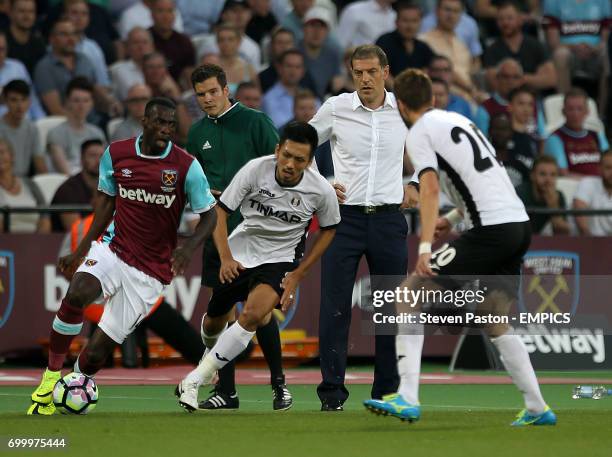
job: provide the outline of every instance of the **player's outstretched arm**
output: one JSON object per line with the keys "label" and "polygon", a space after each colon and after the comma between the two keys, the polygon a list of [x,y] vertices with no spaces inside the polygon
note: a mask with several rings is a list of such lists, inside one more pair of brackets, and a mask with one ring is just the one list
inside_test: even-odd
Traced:
{"label": "player's outstretched arm", "polygon": [[284,291],[280,301],[283,311],[285,311],[293,304],[296,290],[300,282],[306,275],[309,270],[319,259],[330,245],[335,235],[336,229],[324,229],[319,232],[312,248],[308,254],[296,269],[286,275],[282,282],[282,286]]}
{"label": "player's outstretched arm", "polygon": [[115,208],[115,196],[111,196],[103,192],[98,191],[98,197],[94,212],[94,219],[88,232],[83,238],[74,252],[66,256],[60,258],[58,264],[60,271],[68,277],[71,277],[74,272],[79,265],[81,260],[87,253],[93,241],[98,239],[106,229],[112,220]]}
{"label": "player's outstretched arm", "polygon": [[219,275],[220,282],[223,284],[230,283],[239,275],[241,270],[245,270],[243,266],[233,258],[228,242],[228,237],[227,220],[230,214],[221,205],[217,205],[217,222],[213,236],[214,241],[218,251],[221,264]]}
{"label": "player's outstretched arm", "polygon": [[200,244],[210,237],[216,225],[217,217],[215,209],[213,207],[207,211],[200,214],[200,219],[192,235],[185,240],[181,245],[173,251],[171,262],[171,267],[173,275],[178,275],[183,273],[185,269],[189,264],[191,257]]}

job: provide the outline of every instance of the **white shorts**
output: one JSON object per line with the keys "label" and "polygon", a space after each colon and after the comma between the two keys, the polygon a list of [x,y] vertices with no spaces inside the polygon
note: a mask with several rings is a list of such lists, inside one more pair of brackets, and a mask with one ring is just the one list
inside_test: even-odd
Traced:
{"label": "white shorts", "polygon": [[91,274],[97,278],[101,284],[103,296],[99,297],[94,303],[104,303],[104,312],[98,325],[111,339],[120,344],[151,311],[164,289],[164,285],[158,280],[135,268],[126,264],[113,253],[105,242],[93,242],[85,259],[77,271]]}

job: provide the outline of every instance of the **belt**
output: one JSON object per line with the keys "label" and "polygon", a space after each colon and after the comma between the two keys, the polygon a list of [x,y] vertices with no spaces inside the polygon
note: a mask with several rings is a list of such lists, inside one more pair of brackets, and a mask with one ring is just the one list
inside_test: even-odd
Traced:
{"label": "belt", "polygon": [[360,205],[340,205],[341,208],[345,210],[349,210],[368,215],[380,213],[395,212],[399,211],[401,205],[397,204],[383,204],[381,205],[364,206]]}

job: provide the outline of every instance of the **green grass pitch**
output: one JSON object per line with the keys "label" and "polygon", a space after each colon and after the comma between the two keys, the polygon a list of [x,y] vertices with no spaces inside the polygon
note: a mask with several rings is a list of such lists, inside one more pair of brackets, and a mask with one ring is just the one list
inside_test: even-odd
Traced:
{"label": "green grass pitch", "polygon": [[[166,457],[193,456],[253,457],[262,456],[353,456],[419,456],[436,457],[477,456],[612,457],[612,398],[571,400],[571,385],[543,385],[543,394],[558,416],[559,422],[556,427],[510,428],[509,424],[520,408],[521,396],[512,385],[422,385],[421,392],[423,414],[420,422],[412,424],[368,413],[361,405],[361,401],[369,396],[369,386],[350,385],[351,396],[343,412],[320,413],[314,385],[292,385],[295,406],[287,412],[272,412],[271,392],[268,386],[239,386],[241,406],[239,411],[185,413],[178,406],[171,386],[101,386],[98,408],[89,416],[26,417],[25,412],[32,387],[0,387],[0,419],[1,455],[76,456],[85,457],[162,456]],[[65,449],[27,452],[6,449],[7,437],[47,437],[66,436],[69,444]],[[202,389],[199,396],[203,398],[207,391]]]}

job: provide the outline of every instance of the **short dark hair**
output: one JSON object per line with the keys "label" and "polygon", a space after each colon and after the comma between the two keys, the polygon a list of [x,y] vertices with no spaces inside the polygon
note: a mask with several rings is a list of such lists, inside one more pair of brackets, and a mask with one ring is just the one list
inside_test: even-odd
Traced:
{"label": "short dark hair", "polygon": [[504,8],[513,7],[516,11],[521,12],[521,8],[517,1],[515,0],[502,0],[497,6],[498,11]]}
{"label": "short dark hair", "polygon": [[450,92],[450,88],[448,82],[442,79],[438,78],[430,78],[432,85],[435,84],[440,84],[444,86],[447,92]]}
{"label": "short dark hair", "polygon": [[304,55],[299,49],[293,48],[291,49],[286,50],[279,55],[277,61],[278,64],[283,64],[286,58],[290,55],[297,55],[301,57],[304,62]]}
{"label": "short dark hair", "polygon": [[81,154],[84,154],[87,149],[91,146],[95,145],[104,146],[104,143],[101,139],[97,138],[92,138],[84,141],[81,145]]}
{"label": "short dark hair", "polygon": [[2,91],[2,95],[6,98],[9,93],[16,93],[24,96],[29,97],[31,93],[30,87],[26,81],[20,79],[12,80],[5,85]]}
{"label": "short dark hair", "polygon": [[452,60],[448,57],[444,55],[436,54],[434,54],[431,58],[431,59],[428,66],[430,69],[434,61],[438,60],[442,60],[445,61],[451,65],[451,69],[453,67],[453,63]]}
{"label": "short dark hair", "polygon": [[531,89],[529,89],[529,87],[525,85],[522,85],[512,90],[511,90],[508,96],[508,101],[511,101],[516,97],[521,94],[525,93],[531,95],[534,99],[535,101],[535,95]]}
{"label": "short dark hair", "polygon": [[370,44],[364,44],[356,47],[352,54],[350,59],[351,67],[352,68],[354,60],[360,60],[370,58],[377,57],[381,66],[384,67],[388,65],[388,59],[386,54],[383,49],[376,45]]}
{"label": "short dark hair", "polygon": [[555,158],[549,155],[541,155],[536,158],[533,163],[531,171],[534,172],[540,164],[554,164],[558,169],[558,164]]}
{"label": "short dark hair", "polygon": [[275,39],[279,34],[284,33],[290,34],[295,40],[295,36],[293,32],[289,29],[280,25],[277,25],[276,27],[272,29],[272,31],[270,35],[271,41]]}
{"label": "short dark hair", "polygon": [[426,106],[430,105],[432,100],[432,85],[429,76],[421,70],[411,68],[401,72],[396,78],[394,84],[394,93],[397,99],[401,101],[407,108],[413,111],[417,111]]}
{"label": "short dark hair", "polygon": [[201,83],[211,78],[216,78],[222,88],[227,87],[227,77],[225,71],[219,66],[215,64],[210,63],[199,66],[192,72],[191,79],[191,83],[194,88],[197,83]]}
{"label": "short dark hair", "polygon": [[74,90],[80,90],[88,92],[93,96],[94,90],[94,86],[88,78],[81,76],[77,76],[71,80],[68,84],[66,88],[66,97],[68,98]]}
{"label": "short dark hair", "polygon": [[587,93],[584,89],[577,87],[571,87],[565,94],[563,103],[565,104],[568,98],[579,97],[583,98],[587,103],[589,98]]}
{"label": "short dark hair", "polygon": [[312,159],[318,146],[318,135],[316,129],[309,124],[303,122],[291,121],[285,126],[280,135],[279,144],[282,144],[289,140],[299,143],[311,145],[311,149],[309,158]]}
{"label": "short dark hair", "polygon": [[237,38],[241,38],[241,33],[237,26],[236,26],[232,23],[225,22],[217,25],[214,29],[215,35],[217,35],[222,31],[229,31],[235,34]]}
{"label": "short dark hair", "polygon": [[401,0],[396,4],[395,8],[398,16],[402,11],[407,10],[417,10],[422,17],[423,13],[423,10],[420,4],[417,2],[410,0]]}
{"label": "short dark hair", "polygon": [[252,81],[243,81],[238,85],[236,89],[235,94],[243,90],[250,89],[259,89],[259,86]]}
{"label": "short dark hair", "polygon": [[149,116],[154,108],[159,107],[170,110],[176,110],[176,103],[170,99],[165,97],[154,97],[148,101],[145,107],[145,116]]}
{"label": "short dark hair", "polygon": [[307,89],[298,89],[295,94],[294,97],[294,106],[299,100],[308,99],[314,99],[318,98],[316,96],[311,90]]}

